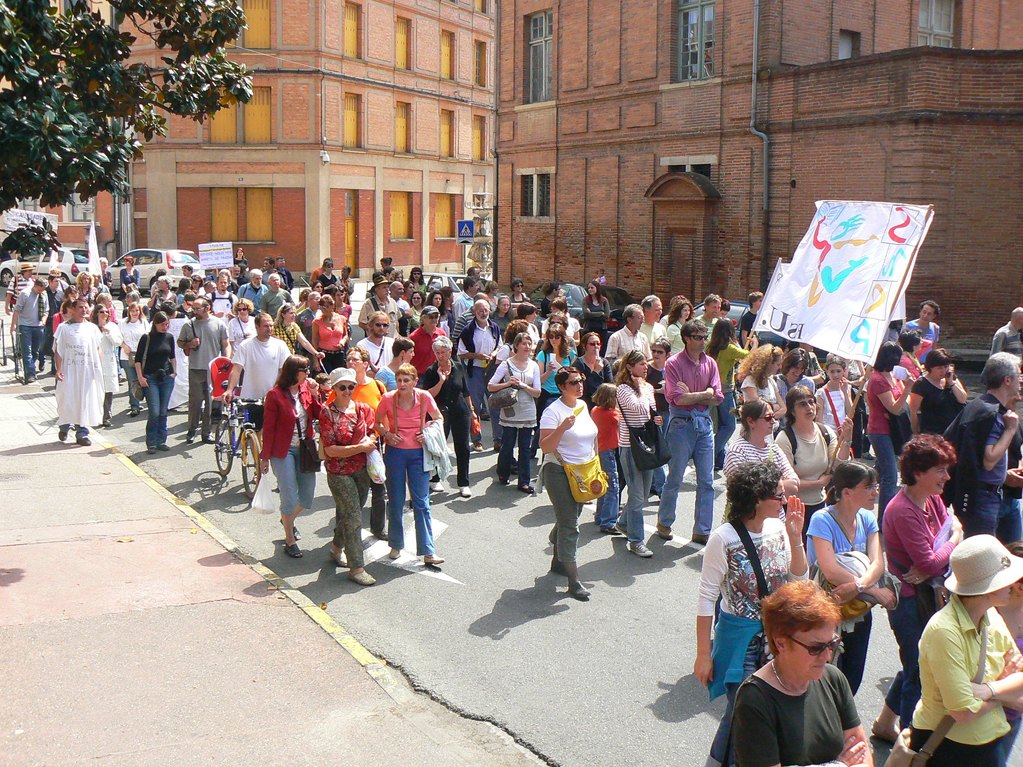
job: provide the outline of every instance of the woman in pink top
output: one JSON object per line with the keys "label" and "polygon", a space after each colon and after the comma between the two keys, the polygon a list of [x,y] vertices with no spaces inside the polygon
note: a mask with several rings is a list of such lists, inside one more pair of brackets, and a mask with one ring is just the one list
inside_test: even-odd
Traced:
{"label": "woman in pink top", "polygon": [[938,435],[918,435],[906,444],[900,459],[900,470],[904,486],[890,502],[883,518],[882,529],[890,571],[901,579],[900,601],[896,609],[888,613],[890,624],[899,646],[903,669],[896,676],[886,696],[885,707],[872,728],[874,736],[893,742],[901,727],[908,727],[921,694],[918,644],[930,612],[934,612],[932,580],[944,580],[952,551],[962,538],[962,526],[944,505],[941,494],[956,456],[953,446]]}
{"label": "woman in pink top", "polygon": [[432,396],[426,391],[416,389],[417,371],[411,364],[403,364],[396,371],[397,390],[383,394],[376,413],[376,430],[387,444],[384,456],[388,497],[388,538],[391,549],[389,555],[392,560],[400,557],[404,545],[403,514],[406,497],[406,483],[412,495],[418,556],[422,556],[425,564],[435,566],[445,560],[435,555],[429,497],[429,475],[424,467],[423,448],[423,429],[428,415],[434,420],[441,420],[441,413]]}
{"label": "woman in pink top", "polygon": [[334,369],[345,365],[346,348],[349,340],[348,323],[347,319],[335,310],[335,300],[329,295],[323,295],[320,300],[321,315],[313,320],[312,327],[312,342],[317,352],[322,352],[324,356],[321,361],[324,372],[330,372]]}
{"label": "woman in pink top", "polygon": [[874,370],[866,386],[866,394],[869,411],[867,434],[876,458],[876,466],[880,481],[879,505],[878,509],[882,519],[884,511],[897,490],[897,456],[890,433],[889,413],[898,416],[904,412],[911,388],[893,376],[893,370],[900,362],[903,352],[898,343],[886,342],[881,346],[874,364]]}

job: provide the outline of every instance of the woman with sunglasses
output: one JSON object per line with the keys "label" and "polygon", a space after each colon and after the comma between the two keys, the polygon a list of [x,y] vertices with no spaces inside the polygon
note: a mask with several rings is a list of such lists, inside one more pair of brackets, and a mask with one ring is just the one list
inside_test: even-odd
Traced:
{"label": "woman with sunglasses", "polygon": [[344,366],[346,350],[349,338],[348,325],[347,319],[335,310],[335,299],[328,294],[321,297],[320,302],[321,316],[313,320],[313,346],[317,353],[322,353],[320,360],[321,365],[324,371],[329,373],[338,367]]}
{"label": "woman with sunglasses", "polygon": [[590,331],[583,334],[580,341],[583,352],[572,365],[584,375],[584,389],[582,398],[588,407],[592,407],[592,396],[602,384],[610,384],[612,380],[611,365],[601,356],[602,342],[600,332]]}
{"label": "woman with sunglasses", "polygon": [[[726,522],[710,533],[704,552],[697,609],[697,653],[693,673],[709,690],[712,699],[726,693],[727,705],[710,750],[710,757],[722,766],[733,763],[731,736],[732,708],[740,683],[765,663],[765,657],[760,602],[763,597],[776,591],[791,579],[806,579],[808,569],[802,538],[803,506],[796,496],[789,498],[787,513],[783,522],[780,514],[786,502],[779,469],[771,463],[757,462],[741,466],[728,476]],[[711,632],[717,611],[717,621],[712,645]],[[763,584],[756,574],[758,567],[763,573]]]}
{"label": "woman with sunglasses", "polygon": [[102,426],[106,428],[112,427],[112,407],[114,394],[120,391],[120,379],[119,352],[123,351],[126,356],[130,352],[117,325],[110,321],[111,311],[106,305],[97,302],[92,311],[90,319],[99,329],[102,335],[100,350],[101,371],[104,391]]}
{"label": "woman with sunglasses", "polygon": [[331,372],[328,382],[334,394],[334,403],[322,410],[319,423],[321,442],[326,459],[324,464],[327,474],[327,482],[335,503],[335,525],[330,557],[340,566],[349,568],[348,578],[361,586],[374,585],[375,579],[365,571],[362,538],[362,510],[365,506],[372,483],[367,470],[367,455],[377,447],[374,427],[375,413],[368,404],[353,401],[352,394],[357,386],[355,373],[351,369],[339,368]]}
{"label": "woman with sunglasses", "polygon": [[232,349],[236,349],[239,344],[248,339],[256,336],[256,331],[253,313],[254,309],[252,302],[247,299],[238,299],[234,308],[234,316],[226,321],[229,341],[232,345]]}
{"label": "woman with sunglasses", "polygon": [[761,602],[761,619],[773,659],[754,673],[739,687],[735,700],[733,728],[743,736],[735,741],[735,764],[739,767],[758,765],[873,765],[873,756],[850,689],[844,676],[829,662],[842,645],[836,632],[841,612],[831,597],[811,581],[800,580],[783,585]]}
{"label": "woman with sunglasses", "polygon": [[297,321],[297,311],[291,304],[285,303],[279,309],[274,323],[272,335],[285,343],[291,354],[300,354],[304,351],[306,356],[311,360],[314,369],[318,368],[324,356],[324,352],[319,352],[305,337],[300,326]]}
{"label": "woman with sunglasses", "polygon": [[510,297],[513,310],[517,308],[519,304],[526,303],[530,303],[529,297],[524,290],[524,282],[518,278],[513,278],[511,285],[511,295]]}
{"label": "woman with sunglasses", "polygon": [[[865,596],[888,609],[893,609],[898,602],[894,590],[877,585],[886,570],[876,515],[871,511],[876,506],[878,494],[878,479],[876,470],[853,461],[844,461],[836,465],[827,489],[828,506],[812,515],[807,531],[807,553],[810,565],[818,567],[823,575],[833,586],[832,597],[840,605]],[[854,695],[861,684],[869,643],[872,617],[869,609],[859,617],[844,621],[841,633],[845,649],[835,664],[845,674]],[[858,576],[841,564],[839,556],[853,551],[866,555],[870,562],[866,572]]]}
{"label": "woman with sunglasses", "polygon": [[[443,416],[446,436],[453,436],[457,470],[456,481],[460,497],[468,499],[472,497],[469,474],[471,419],[475,413],[468,385],[468,374],[464,365],[453,356],[451,338],[440,336],[433,341],[432,347],[436,360],[422,375],[422,388],[432,395]],[[432,480],[433,489],[442,490],[441,477],[435,476]]]}
{"label": "woman with sunglasses", "polygon": [[136,375],[144,393],[147,405],[146,442],[148,454],[153,454],[156,450],[167,451],[167,413],[176,375],[176,351],[174,338],[168,331],[170,322],[167,313],[157,310],[152,316],[152,324],[149,332],[140,338],[135,355],[135,365]]}
{"label": "woman with sunglasses", "polygon": [[[560,393],[556,384],[555,375],[562,367],[571,367],[576,359],[576,352],[571,346],[564,326],[552,322],[546,330],[544,341],[535,356],[541,375],[541,394],[537,402],[538,418],[542,414],[549,404],[558,398]],[[534,460],[539,444],[539,432],[534,435],[529,459]]]}
{"label": "woman with sunglasses", "polygon": [[741,466],[749,463],[766,462],[775,464],[781,473],[785,491],[788,495],[798,493],[800,488],[799,479],[788,460],[776,444],[769,442],[774,426],[774,415],[772,406],[765,400],[746,401],[739,410],[739,436],[733,439],[726,450],[723,472],[727,477]]}
{"label": "woman with sunglasses", "polygon": [[593,460],[597,454],[597,426],[590,417],[587,406],[582,402],[583,376],[577,369],[566,367],[558,370],[554,378],[561,397],[551,402],[539,420],[539,443],[544,455],[541,470],[543,484],[551,500],[555,515],[555,524],[549,536],[554,549],[550,571],[567,577],[569,595],[583,602],[589,599],[590,593],[579,580],[576,555],[579,533],[578,521],[584,504],[575,500],[562,464],[582,464]]}
{"label": "woman with sunglasses", "polygon": [[260,456],[260,470],[264,476],[272,466],[280,492],[280,519],[285,535],[285,554],[296,559],[303,555],[297,543],[298,535],[294,522],[303,509],[311,508],[315,490],[316,472],[301,471],[299,438],[313,438],[313,421],[320,417],[321,407],[318,397],[313,394],[308,385],[309,361],[304,357],[292,354],[285,361],[273,386],[264,399],[263,441]]}

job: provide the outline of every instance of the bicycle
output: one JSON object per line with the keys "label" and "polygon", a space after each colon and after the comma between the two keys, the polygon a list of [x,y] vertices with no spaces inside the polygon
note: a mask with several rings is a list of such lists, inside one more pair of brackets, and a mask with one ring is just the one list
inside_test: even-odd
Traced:
{"label": "bicycle", "polygon": [[236,456],[240,458],[244,492],[251,499],[254,495],[260,479],[260,456],[261,446],[259,436],[251,417],[251,408],[262,406],[262,399],[231,399],[230,403],[224,407],[221,419],[216,428],[214,440],[214,451],[219,475],[225,478],[230,474]]}

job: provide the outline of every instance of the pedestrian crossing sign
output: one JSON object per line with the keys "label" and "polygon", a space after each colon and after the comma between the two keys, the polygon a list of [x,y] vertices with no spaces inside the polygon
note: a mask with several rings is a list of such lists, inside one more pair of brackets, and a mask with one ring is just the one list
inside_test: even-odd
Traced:
{"label": "pedestrian crossing sign", "polygon": [[475,233],[474,221],[470,219],[468,220],[457,220],[457,239],[459,244],[473,244]]}

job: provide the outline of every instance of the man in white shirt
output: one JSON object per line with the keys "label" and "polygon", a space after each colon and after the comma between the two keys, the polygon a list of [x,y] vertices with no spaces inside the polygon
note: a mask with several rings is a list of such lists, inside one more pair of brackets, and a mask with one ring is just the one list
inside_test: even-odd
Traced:
{"label": "man in white shirt", "polygon": [[243,342],[235,349],[228,387],[224,397],[226,402],[230,402],[243,370],[245,374],[240,394],[243,399],[263,399],[274,385],[281,368],[290,355],[287,345],[280,339],[272,337],[273,319],[267,313],[260,313],[255,317],[256,336]]}
{"label": "man in white shirt", "polygon": [[476,296],[480,288],[480,282],[478,278],[467,276],[462,280],[463,292],[456,295],[452,305],[452,311],[456,319],[464,313],[472,309],[476,300]]}
{"label": "man in white shirt", "polygon": [[223,269],[218,275],[216,288],[210,297],[211,313],[216,317],[225,321],[234,314],[234,308],[237,297],[230,291],[230,273]]}
{"label": "man in white shirt", "polygon": [[[464,328],[458,340],[458,357],[466,367],[468,387],[476,413],[486,413],[486,372],[489,365],[493,363],[494,356],[501,341],[501,332],[496,323],[490,319],[490,306],[486,298],[475,301],[473,308],[475,320]],[[482,444],[478,439],[474,443],[474,450],[482,451]]]}
{"label": "man in white shirt", "polygon": [[623,320],[626,326],[609,336],[605,357],[610,363],[631,351],[637,348],[648,359],[652,356],[649,341],[640,331],[643,321],[643,310],[639,304],[631,304],[623,310]]}
{"label": "man in white shirt", "polygon": [[357,347],[366,351],[370,355],[369,372],[371,376],[375,376],[378,371],[389,364],[393,357],[392,346],[394,339],[387,336],[391,321],[390,317],[384,311],[374,312],[370,319],[368,335],[357,343]]}
{"label": "man in white shirt", "polygon": [[373,287],[372,292],[364,303],[359,313],[358,324],[368,335],[370,328],[370,317],[377,312],[385,312],[390,318],[390,326],[385,334],[392,338],[396,337],[398,323],[400,316],[397,304],[389,295],[389,286],[390,282],[387,277],[382,274],[376,274],[373,279]]}
{"label": "man in white shirt", "polygon": [[659,321],[663,313],[663,308],[661,300],[655,295],[648,295],[642,300],[641,305],[643,316],[643,322],[640,328],[640,332],[645,336],[650,344],[659,339],[666,336],[666,327]]}

